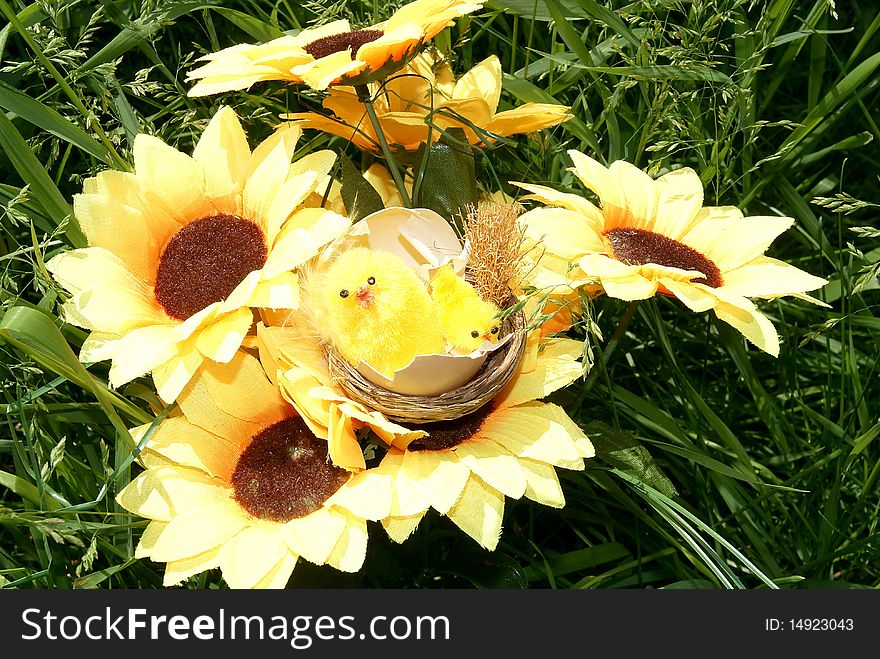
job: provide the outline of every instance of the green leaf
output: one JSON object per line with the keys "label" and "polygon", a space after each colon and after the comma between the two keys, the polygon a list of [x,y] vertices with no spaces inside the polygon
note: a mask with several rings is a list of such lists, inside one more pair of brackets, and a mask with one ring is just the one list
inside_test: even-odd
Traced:
{"label": "green leaf", "polygon": [[593,421],[585,425],[584,430],[595,447],[597,455],[611,465],[671,498],[677,497],[677,491],[671,480],[664,474],[648,451],[630,434],[613,428],[599,421]]}
{"label": "green leaf", "polygon": [[[47,226],[38,224],[43,231],[52,232],[64,221],[70,218],[66,231],[66,235],[71,245],[81,247],[86,245],[86,240],[74,219],[72,209],[30,147],[12,123],[4,113],[0,113],[0,145],[7,155],[16,171],[28,185],[33,193],[32,198],[40,204],[54,223]],[[34,217],[34,221],[39,221],[39,217]]]}
{"label": "green leaf", "polygon": [[245,32],[255,40],[262,43],[281,37],[285,34],[278,27],[266,23],[248,14],[232,9],[220,7],[213,7],[215,11]]}
{"label": "green leaf", "polygon": [[16,306],[9,309],[0,321],[0,338],[35,360],[43,367],[54,373],[62,376],[95,395],[109,419],[123,437],[129,436],[128,429],[114,409],[119,408],[130,418],[139,423],[147,423],[153,418],[116,393],[111,391],[88,371],[73,352],[61,332],[49,316],[38,310],[22,306]]}
{"label": "green leaf", "polygon": [[382,210],[384,206],[381,196],[365,178],[344,153],[339,153],[342,171],[341,192],[342,199],[351,221],[355,222],[378,210]]}
{"label": "green leaf", "polygon": [[36,486],[13,474],[4,471],[0,471],[0,485],[5,487],[17,494],[30,503],[35,506],[47,510],[55,510],[62,507],[62,505],[48,497],[42,497],[39,490]]}
{"label": "green leaf", "polygon": [[478,193],[475,172],[475,164],[473,152],[465,137],[463,128],[450,128],[428,149],[420,148],[419,160],[424,159],[424,172],[419,193],[418,205],[435,211],[452,224],[461,229],[461,220],[469,205],[476,205],[478,198]]}
{"label": "green leaf", "polygon": [[112,164],[112,158],[109,150],[80,128],[54,110],[40,102],[20,92],[0,80],[0,106],[25,120],[70,143],[108,164]]}

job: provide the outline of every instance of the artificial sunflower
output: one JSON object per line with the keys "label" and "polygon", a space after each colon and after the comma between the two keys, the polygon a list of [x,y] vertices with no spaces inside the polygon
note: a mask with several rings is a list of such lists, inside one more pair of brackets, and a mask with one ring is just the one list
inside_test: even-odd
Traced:
{"label": "artificial sunflower", "polygon": [[681,168],[655,179],[626,161],[614,161],[608,168],[582,153],[572,149],[573,174],[600,198],[598,207],[580,195],[559,192],[548,187],[522,183],[515,184],[533,194],[525,197],[548,205],[528,211],[520,217],[529,239],[560,261],[571,265],[568,276],[579,283],[588,277],[601,285],[608,296],[631,301],[649,298],[658,293],[676,297],[695,313],[713,310],[717,317],[739,330],[752,344],[776,357],[779,351],[778,336],[772,323],[749,298],[772,299],[788,295],[819,304],[823,303],[805,294],[826,285],[827,281],[776,259],[764,256],[772,241],[794,223],[793,218],[772,216],[745,217],[736,207],[703,206],[703,187],[698,175],[691,168]]}
{"label": "artificial sunflower", "polygon": [[315,335],[308,332],[291,316],[285,320],[285,326],[268,327],[262,323],[256,328],[261,361],[286,400],[290,402],[316,435],[327,440],[329,456],[335,465],[354,471],[365,469],[366,463],[360,441],[361,431],[368,429],[387,444],[399,443],[424,436],[424,432],[411,430],[389,420],[382,414],[352,399],[335,383],[330,375],[327,362]]}
{"label": "artificial sunflower", "polygon": [[200,80],[189,92],[189,96],[200,96],[247,88],[259,81],[278,80],[307,85],[319,91],[336,84],[362,84],[386,75],[403,65],[421,45],[452,24],[454,19],[480,9],[484,1],[467,2],[462,0],[417,0],[400,8],[388,20],[365,28],[353,30],[347,19],[300,31],[296,36],[284,36],[260,45],[240,44],[203,57],[208,63],[188,73],[187,80]]}
{"label": "artificial sunflower", "polygon": [[251,307],[293,309],[299,303],[298,267],[349,227],[349,219],[331,211],[306,205],[319,186],[325,186],[336,155],[327,150],[314,153],[290,164],[301,129],[287,123],[251,152],[236,114],[224,107],[212,119],[190,157],[154,137],[142,134],[134,140],[134,172],[105,171],[85,181],[83,193],[74,197],[74,212],[91,246],[58,254],[47,263],[48,270],[73,296],[63,305],[66,321],[93,331],[80,350],[80,360],[88,363],[111,359],[110,383],[117,387],[151,371],[160,397],[171,403],[205,359],[226,363],[237,351],[254,320]]}
{"label": "artificial sunflower", "polygon": [[[571,117],[568,107],[554,104],[528,103],[510,110],[498,112],[502,85],[502,71],[499,59],[493,55],[476,65],[456,81],[448,62],[428,53],[422,53],[413,59],[402,72],[379,85],[374,82],[370,90],[376,115],[387,142],[394,148],[415,152],[423,142],[438,140],[444,131],[453,127],[462,127],[471,144],[490,144],[501,137],[538,131],[564,122]],[[333,87],[323,102],[323,107],[333,113],[333,117],[311,112],[288,114],[286,118],[301,122],[303,126],[320,130],[345,138],[366,151],[380,151],[380,145],[375,127],[367,119],[364,106],[355,90],[349,87]]]}
{"label": "artificial sunflower", "polygon": [[[317,438],[267,378],[257,359],[240,350],[226,366],[207,362],[182,393],[179,402],[183,415],[164,419],[149,439],[139,459],[146,468],[116,498],[126,510],[149,519],[134,556],[166,564],[163,583],[169,587],[205,570],[219,567],[230,588],[284,588],[299,558],[349,572],[358,571],[364,561],[368,539],[365,519],[379,519],[390,510],[389,482],[355,475],[327,462],[327,441]],[[135,439],[142,439],[150,424],[134,429]]]}
{"label": "artificial sunflower", "polygon": [[558,405],[537,400],[571,383],[581,375],[580,343],[569,339],[544,340],[539,353],[538,335],[533,334],[528,353],[514,379],[491,401],[477,411],[458,419],[419,426],[426,436],[395,442],[378,466],[364,473],[366,478],[390,479],[392,495],[391,513],[381,521],[390,537],[397,542],[404,542],[431,507],[446,516],[487,550],[494,550],[500,537],[505,497],[518,499],[524,496],[543,505],[559,508],[566,502],[554,467],[577,470],[584,469],[584,459],[595,455],[592,444],[583,432]]}

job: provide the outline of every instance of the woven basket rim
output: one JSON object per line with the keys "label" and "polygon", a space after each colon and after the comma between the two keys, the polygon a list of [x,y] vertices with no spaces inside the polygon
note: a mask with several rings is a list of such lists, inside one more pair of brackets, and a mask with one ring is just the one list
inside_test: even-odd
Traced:
{"label": "woven basket rim", "polygon": [[515,374],[524,356],[526,343],[525,318],[522,310],[517,310],[502,321],[501,327],[504,336],[513,335],[503,346],[489,353],[485,362],[471,380],[456,389],[433,396],[410,395],[393,392],[368,380],[330,346],[324,348],[331,377],[350,397],[381,413],[392,421],[420,424],[453,420],[474,412],[490,401],[508,384]]}

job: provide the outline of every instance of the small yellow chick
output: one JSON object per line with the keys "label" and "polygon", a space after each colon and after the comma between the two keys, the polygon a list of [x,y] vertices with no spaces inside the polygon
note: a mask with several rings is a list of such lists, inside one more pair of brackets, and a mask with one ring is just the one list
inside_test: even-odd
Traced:
{"label": "small yellow chick", "polygon": [[445,346],[435,308],[425,285],[399,257],[386,251],[357,247],[340,254],[318,278],[315,302],[319,305],[318,328],[332,343],[342,356],[355,366],[362,361],[387,378],[393,379],[394,372],[405,366],[418,354],[443,353]]}
{"label": "small yellow chick", "polygon": [[500,310],[496,305],[481,298],[475,289],[467,282],[456,274],[451,264],[446,264],[437,271],[430,282],[431,296],[437,308],[441,327],[449,348],[457,352],[469,353],[475,350],[485,341],[498,341],[501,323],[496,317]]}

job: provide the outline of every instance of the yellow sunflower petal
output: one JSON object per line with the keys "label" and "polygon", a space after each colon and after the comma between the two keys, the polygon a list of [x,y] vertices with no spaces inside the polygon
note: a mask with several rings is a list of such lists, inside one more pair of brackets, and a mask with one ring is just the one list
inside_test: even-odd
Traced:
{"label": "yellow sunflower petal", "polygon": [[423,36],[422,30],[416,25],[404,24],[385,32],[380,38],[363,44],[357,51],[354,59],[365,62],[370,70],[377,70],[390,61],[396,62],[403,59],[418,46]]}
{"label": "yellow sunflower petal", "polygon": [[152,548],[167,525],[167,522],[153,521],[150,522],[144,530],[140,538],[134,553],[134,557],[140,559],[149,558]]}
{"label": "yellow sunflower petal", "polygon": [[317,91],[324,90],[345,75],[354,75],[364,70],[368,64],[360,60],[352,59],[350,50],[336,52],[309,63],[296,66],[291,69],[292,73],[300,77],[308,86]]}
{"label": "yellow sunflower petal", "polygon": [[321,508],[304,517],[292,520],[283,525],[280,536],[290,549],[296,554],[315,564],[320,565],[325,563],[346,529],[348,518],[344,513]]}
{"label": "yellow sunflower petal", "polygon": [[195,345],[195,340],[191,339],[178,345],[178,352],[173,358],[160,365],[153,368],[152,376],[155,387],[160,398],[168,404],[175,401],[198,369],[205,361],[204,357]]}
{"label": "yellow sunflower petal", "polygon": [[218,211],[237,215],[241,212],[239,196],[245,181],[250,152],[247,138],[236,114],[231,108],[224,106],[215,113],[195,147],[193,153],[193,159],[204,171],[205,191],[216,207]]}
{"label": "yellow sunflower petal", "polygon": [[627,301],[632,301],[646,299],[652,297],[658,291],[658,282],[647,278],[638,273],[615,278],[602,278],[602,285],[606,294],[611,297]]}
{"label": "yellow sunflower petal", "polygon": [[80,350],[79,357],[80,361],[87,364],[98,362],[114,358],[120,336],[111,333],[92,331],[83,343]]}
{"label": "yellow sunflower petal", "polygon": [[250,306],[267,309],[295,309],[299,308],[301,296],[299,282],[299,277],[295,272],[284,271],[272,278],[260,282],[252,293],[250,300]]}
{"label": "yellow sunflower petal", "polygon": [[564,495],[555,470],[552,466],[540,461],[521,459],[520,463],[526,475],[527,483],[525,494],[527,498],[547,506],[555,508],[562,508],[565,504]]}
{"label": "yellow sunflower petal", "polygon": [[253,322],[253,314],[249,308],[240,308],[217,319],[199,333],[196,339],[196,345],[198,349],[204,356],[217,362],[226,363],[234,356],[240,347]]}
{"label": "yellow sunflower petal", "polygon": [[510,181],[514,185],[532,193],[522,198],[526,200],[535,200],[550,206],[557,206],[580,213],[594,230],[601,233],[603,229],[604,220],[600,210],[588,200],[579,195],[561,192],[547,186]]}
{"label": "yellow sunflower petal", "polygon": [[326,37],[346,33],[351,31],[350,22],[344,18],[318,26],[308,28],[303,30],[294,38],[297,46],[304,46]]}
{"label": "yellow sunflower petal", "polygon": [[316,113],[306,112],[304,113],[291,113],[283,115],[283,119],[296,122],[304,128],[309,128],[340,137],[354,144],[359,148],[367,151],[379,149],[378,145],[370,136],[367,127],[358,125],[358,121],[353,124]]}
{"label": "yellow sunflower petal", "polygon": [[652,230],[656,213],[658,194],[656,183],[647,173],[627,161],[619,160],[612,163],[608,169],[610,176],[616,180],[623,191],[626,198],[628,216],[625,226]]}
{"label": "yellow sunflower petal", "polygon": [[605,220],[604,230],[608,230],[624,225],[628,215],[626,196],[619,182],[610,174],[609,170],[595,160],[576,150],[569,150],[568,153],[574,164],[573,172],[584,185],[598,195]]}
{"label": "yellow sunflower petal", "polygon": [[286,587],[297,562],[298,557],[290,552],[287,552],[273,569],[261,580],[253,587],[256,589],[282,589]]}
{"label": "yellow sunflower petal", "polygon": [[221,547],[219,557],[222,574],[229,587],[235,589],[252,588],[269,574],[288,552],[287,546],[279,538],[279,524],[261,523],[245,528]]}
{"label": "yellow sunflower petal", "polygon": [[275,132],[255,149],[249,161],[247,179],[242,192],[243,213],[246,217],[259,225],[265,234],[267,244],[272,245],[280,228],[279,217],[272,218],[274,223],[270,224],[270,208],[288,177],[291,160],[302,131],[296,124],[288,122],[280,125]]}
{"label": "yellow sunflower petal", "polygon": [[777,333],[770,320],[756,309],[744,309],[722,302],[713,309],[719,319],[731,325],[749,341],[757,347],[775,357],[779,354],[779,342]]}
{"label": "yellow sunflower petal", "polygon": [[503,137],[519,134],[531,133],[555,126],[566,121],[572,117],[569,107],[555,104],[535,103],[527,103],[512,109],[495,114],[485,128],[490,133]]}
{"label": "yellow sunflower petal", "polygon": [[263,268],[264,278],[272,278],[284,271],[292,269],[302,264],[317,254],[323,246],[340,236],[350,227],[351,223],[349,219],[332,211],[319,208],[306,208],[296,213],[279,233]]}
{"label": "yellow sunflower petal", "polygon": [[150,325],[163,325],[168,323],[168,319],[163,312],[159,310],[152,300],[137,289],[115,285],[111,280],[105,283],[99,283],[93,288],[80,291],[64,304],[65,320],[78,326],[119,335],[138,328]]}
{"label": "yellow sunflower petal", "polygon": [[361,518],[375,521],[383,518],[390,514],[392,494],[391,490],[393,477],[388,473],[383,473],[378,469],[371,469],[353,475],[347,483],[333,494],[325,503],[326,507],[337,506],[344,508],[356,516]]}
{"label": "yellow sunflower petal", "polygon": [[556,405],[532,402],[496,412],[486,421],[480,431],[480,436],[492,440],[510,454],[520,457],[533,459],[557,466],[573,469],[583,469],[583,459],[574,439],[571,426],[563,422],[561,416],[568,416]]}
{"label": "yellow sunflower petal", "polygon": [[119,504],[128,511],[150,519],[169,522],[182,511],[202,510],[216,506],[218,501],[223,501],[224,493],[207,474],[179,467],[163,467],[142,472],[117,495],[116,499]]}
{"label": "yellow sunflower petal", "polygon": [[196,511],[187,511],[177,515],[170,521],[151,551],[152,560],[163,562],[175,561],[197,555],[219,547],[233,537],[247,525],[247,519],[242,512],[232,505],[207,508]]}
{"label": "yellow sunflower petal", "polygon": [[178,403],[189,421],[215,434],[240,444],[270,425],[290,415],[292,411],[266,376],[258,359],[241,350],[225,365],[206,362],[197,375],[178,398]]}
{"label": "yellow sunflower petal", "polygon": [[365,559],[368,542],[368,533],[365,521],[353,517],[349,517],[348,523],[341,537],[326,560],[327,564],[344,572],[357,572],[362,566]]}
{"label": "yellow sunflower petal", "polygon": [[147,373],[176,356],[178,341],[174,326],[162,325],[155,325],[135,329],[120,338],[109,374],[110,383],[113,387],[117,387]]}
{"label": "yellow sunflower petal", "polygon": [[761,217],[756,216],[739,219],[713,221],[707,220],[699,222],[683,237],[682,242],[709,258],[724,272],[737,268],[763,254],[776,237],[792,226],[794,222],[793,218],[774,216]]}
{"label": "yellow sunflower petal", "polygon": [[469,441],[461,444],[453,449],[458,459],[489,486],[514,499],[518,499],[525,493],[526,481],[525,475],[517,459],[499,445],[477,441]]}
{"label": "yellow sunflower petal", "polygon": [[604,250],[605,246],[601,235],[587,217],[580,213],[562,208],[535,208],[523,214],[519,219],[528,238],[557,257],[569,260],[576,260],[587,254]]}
{"label": "yellow sunflower petal", "polygon": [[181,227],[180,223],[166,215],[160,208],[148,209],[126,205],[108,196],[80,194],[73,197],[74,213],[91,246],[104,248],[117,255],[140,280],[151,285],[155,280],[160,254],[168,239]]}
{"label": "yellow sunflower petal", "polygon": [[744,297],[777,297],[819,289],[827,284],[827,280],[817,277],[777,259],[761,256],[740,267],[724,274],[724,288],[732,291]]}
{"label": "yellow sunflower petal", "polygon": [[571,339],[562,338],[548,340],[539,354],[533,369],[529,371],[522,371],[516,374],[513,379],[496,397],[493,402],[497,409],[504,409],[542,398],[571,383],[583,374],[583,367],[579,360],[583,349],[582,343]]}
{"label": "yellow sunflower petal", "polygon": [[669,278],[659,278],[660,283],[691,310],[698,313],[706,311],[716,306],[718,302],[718,298],[710,292],[706,286],[692,283],[679,281]]}
{"label": "yellow sunflower petal", "polygon": [[490,551],[495,549],[500,538],[503,517],[504,501],[504,495],[484,483],[477,476],[472,476],[468,481],[459,500],[449,511],[447,515],[458,527],[482,546]]}
{"label": "yellow sunflower petal", "polygon": [[334,465],[352,471],[359,471],[366,468],[365,460],[358,441],[351,418],[340,410],[338,405],[332,404],[330,408],[330,413],[327,420],[328,452],[330,458]]}
{"label": "yellow sunflower petal", "polygon": [[656,181],[656,187],[658,196],[654,227],[653,231],[678,241],[691,228],[703,203],[704,195],[702,182],[696,172],[690,168],[684,167],[659,177]]}
{"label": "yellow sunflower petal", "polygon": [[382,525],[389,537],[395,542],[402,543],[413,533],[424,516],[425,511],[420,513],[408,516],[390,516],[382,520]]}
{"label": "yellow sunflower petal", "polygon": [[480,98],[485,101],[493,115],[496,111],[500,100],[502,71],[501,64],[497,56],[493,55],[482,61],[465,73],[456,83],[452,94],[455,99]]}
{"label": "yellow sunflower petal", "polygon": [[141,133],[136,136],[133,147],[133,153],[136,173],[147,201],[152,205],[156,205],[182,224],[212,214],[215,209],[205,193],[204,184],[204,175],[197,163],[190,157],[155,137]]}
{"label": "yellow sunflower petal", "polygon": [[435,509],[444,515],[458,501],[470,475],[470,469],[451,452],[423,451],[407,451],[404,455],[404,469],[408,478],[418,485],[421,496]]}
{"label": "yellow sunflower petal", "polygon": [[220,563],[219,559],[220,549],[217,547],[197,555],[167,562],[163,579],[163,586],[169,587],[181,584],[185,580],[202,572],[219,567]]}
{"label": "yellow sunflower petal", "polygon": [[[183,417],[172,417],[164,420],[153,433],[144,452],[156,452],[171,462],[187,467],[198,469],[209,475],[228,482],[240,455],[241,446],[239,442],[229,440],[196,425]],[[134,438],[138,441],[149,426],[143,426]]]}

